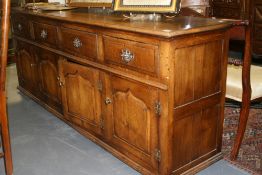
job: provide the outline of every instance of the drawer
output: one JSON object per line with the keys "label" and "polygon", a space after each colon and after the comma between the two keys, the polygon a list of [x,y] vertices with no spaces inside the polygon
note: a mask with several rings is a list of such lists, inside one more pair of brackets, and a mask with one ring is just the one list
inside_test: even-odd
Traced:
{"label": "drawer", "polygon": [[31,38],[30,35],[30,30],[29,23],[25,16],[24,16],[20,14],[18,15],[12,15],[12,23],[13,33],[18,36],[23,37],[29,39],[27,38]]}
{"label": "drawer", "polygon": [[262,0],[255,0],[254,2],[254,6],[261,5],[262,5]]}
{"label": "drawer", "polygon": [[138,71],[149,72],[147,73],[157,74],[158,72],[159,53],[158,46],[151,44],[144,43],[133,41],[122,39],[106,36],[103,37],[104,51],[104,58],[106,63],[110,64],[114,64],[123,67],[137,70]]}
{"label": "drawer", "polygon": [[76,56],[81,56],[87,59],[91,59],[93,60],[97,58],[98,47],[97,40],[97,34],[87,32],[83,31],[65,28],[61,28],[61,46],[62,50]]}
{"label": "drawer", "polygon": [[240,0],[226,0],[226,3],[229,5],[240,5]]}
{"label": "drawer", "polygon": [[262,24],[255,24],[254,27],[254,40],[259,41],[257,40],[262,41]]}
{"label": "drawer", "polygon": [[262,56],[262,41],[254,41],[253,44],[253,52],[254,54]]}
{"label": "drawer", "polygon": [[240,5],[240,0],[213,0],[213,3],[216,4],[220,4],[223,5],[221,4],[226,5]]}
{"label": "drawer", "polygon": [[226,0],[213,0],[213,3],[226,3]]}
{"label": "drawer", "polygon": [[213,9],[213,16],[217,17],[218,18],[228,18],[239,19],[241,15],[240,10],[241,9],[235,8],[227,8],[221,7],[217,7]]}
{"label": "drawer", "polygon": [[58,40],[57,37],[57,28],[56,26],[42,23],[33,22],[33,25],[35,40],[38,42],[44,45],[46,45],[52,47],[57,47]]}
{"label": "drawer", "polygon": [[255,18],[254,16],[256,22],[262,22],[262,6],[256,6],[254,7],[255,9],[255,16],[254,14]]}

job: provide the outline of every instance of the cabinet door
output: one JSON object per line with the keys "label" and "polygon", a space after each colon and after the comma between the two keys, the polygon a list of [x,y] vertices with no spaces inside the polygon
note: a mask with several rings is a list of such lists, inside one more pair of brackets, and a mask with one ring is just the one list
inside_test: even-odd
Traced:
{"label": "cabinet door", "polygon": [[62,90],[62,94],[64,114],[67,120],[83,128],[96,135],[101,135],[103,126],[101,111],[101,88],[100,84],[99,71],[95,69],[89,67],[83,66],[76,64],[63,61],[61,64],[61,72],[62,70],[61,76],[63,84]]}
{"label": "cabinet door", "polygon": [[60,81],[58,69],[58,62],[59,56],[49,51],[38,48],[37,52],[38,58],[38,66],[39,88],[41,97],[43,101],[53,108],[60,112],[62,111],[61,106],[61,90],[59,86]]}
{"label": "cabinet door", "polygon": [[16,47],[17,68],[18,73],[19,85],[23,88],[31,93],[36,96],[38,96],[38,89],[37,76],[36,63],[36,59],[33,48],[29,45],[23,42],[19,42],[18,40]]}
{"label": "cabinet door", "polygon": [[118,150],[129,157],[136,162],[145,167],[152,172],[157,172],[158,166],[157,156],[158,150],[158,117],[156,109],[156,104],[158,104],[158,99],[159,94],[157,89],[120,78],[111,75],[110,80],[110,86],[108,92],[110,92],[105,100],[105,104],[107,104],[109,119],[107,120],[110,124],[109,125],[109,142]]}

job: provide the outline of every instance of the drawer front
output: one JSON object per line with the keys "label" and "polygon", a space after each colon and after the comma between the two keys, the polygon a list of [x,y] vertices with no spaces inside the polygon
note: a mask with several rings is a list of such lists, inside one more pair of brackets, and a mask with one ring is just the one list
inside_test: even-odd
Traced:
{"label": "drawer front", "polygon": [[255,17],[255,21],[258,22],[262,22],[262,6],[258,6],[258,5],[254,7],[255,9],[255,16],[254,14]]}
{"label": "drawer front", "polygon": [[234,8],[227,8],[221,7],[217,7],[213,9],[213,16],[220,18],[228,18],[239,19],[241,15],[240,9]]}
{"label": "drawer front", "polygon": [[190,8],[204,16],[210,15],[209,14],[209,8],[206,6],[190,6]]}
{"label": "drawer front", "polygon": [[240,4],[240,0],[213,0],[213,3],[217,4],[230,5],[239,5]]}
{"label": "drawer front", "polygon": [[111,64],[117,65],[125,68],[136,69],[134,70],[141,71],[156,74],[158,73],[158,62],[159,58],[158,50],[158,46],[134,41],[132,41],[121,39],[105,36],[103,37],[104,47],[104,57],[106,63]]}
{"label": "drawer front", "polygon": [[254,41],[253,44],[253,53],[257,55],[262,55],[262,41]]}
{"label": "drawer front", "polygon": [[51,47],[57,47],[57,27],[52,25],[40,23],[33,22],[33,24],[35,40],[40,43]]}
{"label": "drawer front", "polygon": [[256,40],[262,41],[262,24],[255,24],[254,29],[254,40],[255,40],[258,41]]}
{"label": "drawer front", "polygon": [[257,5],[261,5],[262,4],[262,0],[254,0],[254,5],[256,6]]}
{"label": "drawer front", "polygon": [[239,5],[240,4],[240,0],[225,0],[228,5]]}
{"label": "drawer front", "polygon": [[30,30],[29,23],[25,16],[18,14],[20,15],[12,15],[12,26],[14,34],[21,37],[27,38],[31,38],[30,35]]}
{"label": "drawer front", "polygon": [[64,51],[77,56],[82,56],[87,59],[91,59],[93,60],[97,58],[98,47],[97,40],[97,34],[71,29],[65,28],[61,28],[61,47],[63,50]]}

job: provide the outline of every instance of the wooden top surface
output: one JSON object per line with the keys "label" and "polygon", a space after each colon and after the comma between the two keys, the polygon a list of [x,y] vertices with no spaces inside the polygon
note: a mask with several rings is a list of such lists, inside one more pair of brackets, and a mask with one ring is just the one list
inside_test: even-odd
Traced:
{"label": "wooden top surface", "polygon": [[83,24],[93,25],[103,27],[128,31],[153,35],[161,37],[170,38],[187,34],[191,34],[201,32],[226,28],[230,27],[232,24],[231,22],[206,18],[186,17],[177,17],[169,19],[162,17],[160,21],[143,21],[141,20],[133,21],[120,15],[113,14],[93,13],[89,13],[85,10],[79,9],[64,11],[39,11],[25,10],[21,8],[13,8],[11,12],[18,12],[38,16],[44,17],[71,22]]}

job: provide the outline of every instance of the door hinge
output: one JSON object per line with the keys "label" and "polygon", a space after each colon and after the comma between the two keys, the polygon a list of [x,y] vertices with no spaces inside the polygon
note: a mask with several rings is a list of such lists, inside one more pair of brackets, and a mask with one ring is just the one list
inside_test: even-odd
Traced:
{"label": "door hinge", "polygon": [[161,160],[161,151],[158,149],[156,149],[155,152],[155,158],[159,163]]}
{"label": "door hinge", "polygon": [[99,80],[97,86],[98,90],[102,92],[103,88],[103,85],[101,80]]}
{"label": "door hinge", "polygon": [[162,115],[161,114],[161,104],[158,100],[155,104],[155,112],[157,115],[158,116]]}
{"label": "door hinge", "polygon": [[100,128],[103,129],[104,129],[104,120],[101,115],[100,119],[101,117],[100,122]]}

